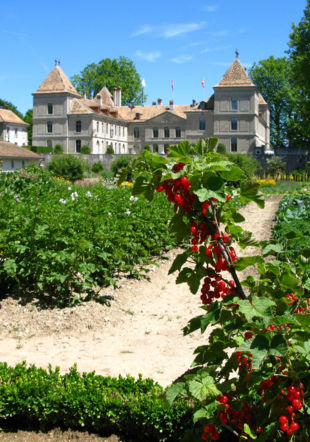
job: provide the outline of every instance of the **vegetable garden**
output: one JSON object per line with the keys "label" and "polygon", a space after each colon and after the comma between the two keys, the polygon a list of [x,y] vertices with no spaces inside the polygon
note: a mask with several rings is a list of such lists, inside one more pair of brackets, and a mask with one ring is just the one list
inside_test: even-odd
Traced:
{"label": "vegetable garden", "polygon": [[[84,299],[100,299],[100,287],[113,283],[119,271],[139,276],[135,263],[142,265],[163,249],[182,242],[184,249],[171,266],[170,273],[177,272],[177,284],[186,283],[193,294],[199,293],[202,304],[202,314],[192,319],[184,328],[185,336],[197,330],[212,330],[207,342],[196,349],[193,367],[163,393],[159,386],[140,380],[130,380],[125,392],[110,401],[105,379],[90,377],[71,372],[76,384],[76,400],[57,402],[55,392],[66,395],[66,380],[51,371],[46,379],[45,373],[20,366],[13,369],[3,366],[2,403],[0,417],[21,419],[32,416],[35,423],[41,420],[46,425],[58,424],[64,415],[63,424],[75,428],[84,426],[93,431],[115,431],[127,440],[211,440],[306,441],[310,437],[309,410],[310,280],[309,275],[310,253],[306,237],[309,229],[308,193],[304,193],[286,197],[282,202],[273,232],[274,240],[257,243],[251,234],[239,225],[245,219],[239,212],[240,205],[253,201],[261,208],[265,205],[257,183],[248,181],[242,170],[214,151],[218,140],[211,139],[197,144],[194,149],[185,142],[173,148],[166,158],[146,151],[123,171],[125,177],[131,170],[136,178],[131,196],[129,189],[105,189],[101,186],[83,190],[48,176],[44,172],[26,176],[16,175],[1,177],[1,279],[10,292],[39,298],[59,306],[80,302]],[[38,407],[29,378],[40,379],[38,385],[48,392],[46,403]],[[243,249],[249,246],[257,247],[257,255],[238,258],[234,246],[235,242]],[[238,272],[252,266],[257,268],[244,281],[240,281]],[[122,391],[127,381],[111,380],[110,388]],[[19,375],[29,390],[25,398],[17,380]],[[141,386],[148,398],[143,398],[135,390]],[[98,400],[92,397],[97,394],[92,388],[98,382]],[[27,252],[35,251],[27,263]],[[137,404],[133,398],[137,393],[140,398]],[[18,234],[22,224],[23,234]]]}

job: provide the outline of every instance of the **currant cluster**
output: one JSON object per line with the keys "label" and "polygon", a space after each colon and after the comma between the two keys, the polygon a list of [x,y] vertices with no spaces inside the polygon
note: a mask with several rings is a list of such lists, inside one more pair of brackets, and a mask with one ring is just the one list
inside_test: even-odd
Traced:
{"label": "currant cluster", "polygon": [[200,299],[204,305],[210,305],[214,299],[218,299],[220,298],[224,299],[228,294],[234,294],[235,290],[234,286],[235,284],[233,280],[229,281],[229,285],[226,284],[220,277],[216,277],[212,280],[210,277],[206,277],[203,282]]}
{"label": "currant cluster", "polygon": [[209,424],[204,426],[204,432],[202,435],[202,439],[205,440],[219,440],[220,436],[220,434],[216,429],[215,425],[211,424]]}
{"label": "currant cluster", "polygon": [[298,385],[292,385],[281,391],[282,395],[282,401],[285,401],[282,407],[282,410],[287,403],[289,403],[286,407],[287,414],[284,414],[279,417],[279,421],[281,430],[286,432],[288,435],[292,435],[300,427],[298,423],[295,419],[297,411],[303,409],[302,398],[303,394],[304,396],[303,384]]}

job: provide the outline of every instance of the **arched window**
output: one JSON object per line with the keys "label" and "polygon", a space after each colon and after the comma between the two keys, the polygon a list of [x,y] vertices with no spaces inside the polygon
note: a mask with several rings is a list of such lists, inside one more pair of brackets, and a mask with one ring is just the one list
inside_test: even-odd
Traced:
{"label": "arched window", "polygon": [[75,127],[76,131],[77,132],[81,132],[81,121],[79,120],[77,121],[76,122],[76,129]]}
{"label": "arched window", "polygon": [[139,138],[139,129],[140,128],[136,127],[134,129],[134,138]]}
{"label": "arched window", "polygon": [[53,127],[52,122],[47,122],[47,131],[48,133],[52,133],[53,131]]}
{"label": "arched window", "polygon": [[205,118],[200,118],[199,123],[199,129],[201,130],[205,130],[206,128],[206,122]]}
{"label": "arched window", "polygon": [[158,138],[158,128],[153,128],[153,138]]}
{"label": "arched window", "polygon": [[165,127],[164,130],[164,136],[165,138],[169,138],[170,136],[170,131],[168,127]]}

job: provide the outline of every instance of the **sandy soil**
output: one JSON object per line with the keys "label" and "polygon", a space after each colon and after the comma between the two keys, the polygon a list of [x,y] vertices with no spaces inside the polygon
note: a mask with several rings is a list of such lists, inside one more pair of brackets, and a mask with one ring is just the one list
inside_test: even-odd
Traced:
{"label": "sandy soil", "polygon": [[[192,295],[185,284],[175,285],[176,274],[168,275],[168,271],[177,251],[172,251],[156,265],[152,265],[147,279],[139,280],[123,279],[119,281],[117,290],[105,289],[102,293],[113,297],[110,307],[91,302],[71,308],[48,310],[40,310],[33,304],[22,306],[12,299],[6,299],[0,302],[0,360],[12,365],[25,360],[38,366],[47,367],[49,363],[60,366],[61,372],[66,372],[76,361],[79,371],[94,371],[98,374],[116,376],[120,374],[124,375],[128,373],[135,377],[140,373],[145,377],[151,377],[164,386],[168,385],[188,369],[193,359],[193,350],[199,345],[206,342],[206,337],[198,332],[183,338],[182,329],[189,319],[201,313],[199,295]],[[243,227],[255,233],[255,238],[259,240],[269,238],[270,230],[280,199],[279,195],[267,199],[265,210],[260,210],[253,202],[242,211],[246,219]],[[8,438],[7,434],[0,433],[0,440],[18,440]],[[258,253],[249,248],[241,254]],[[77,440],[72,438],[63,439],[58,438],[53,440]]]}

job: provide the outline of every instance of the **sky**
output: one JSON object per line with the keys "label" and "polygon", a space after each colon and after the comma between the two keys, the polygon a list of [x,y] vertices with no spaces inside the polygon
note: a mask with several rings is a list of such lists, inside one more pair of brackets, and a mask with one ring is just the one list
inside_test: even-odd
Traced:
{"label": "sky", "polygon": [[[96,0],[0,0],[0,37],[1,41],[0,72],[0,98],[12,102],[24,115],[33,105],[33,94],[54,67],[55,59],[59,59],[61,68],[69,78],[81,72],[88,64],[96,63],[105,58],[117,58],[122,55],[133,61],[138,72],[145,81],[145,93],[148,105],[161,97],[166,105],[172,98],[176,104],[188,104],[195,100],[207,99],[213,92],[213,88],[221,79],[235,58],[235,51],[238,50],[240,62],[249,69],[253,64],[270,56],[281,57],[286,55],[292,23],[300,23],[307,0],[261,0],[255,3],[244,0],[147,0],[118,0],[114,1]],[[202,87],[203,78],[206,86]]]}

